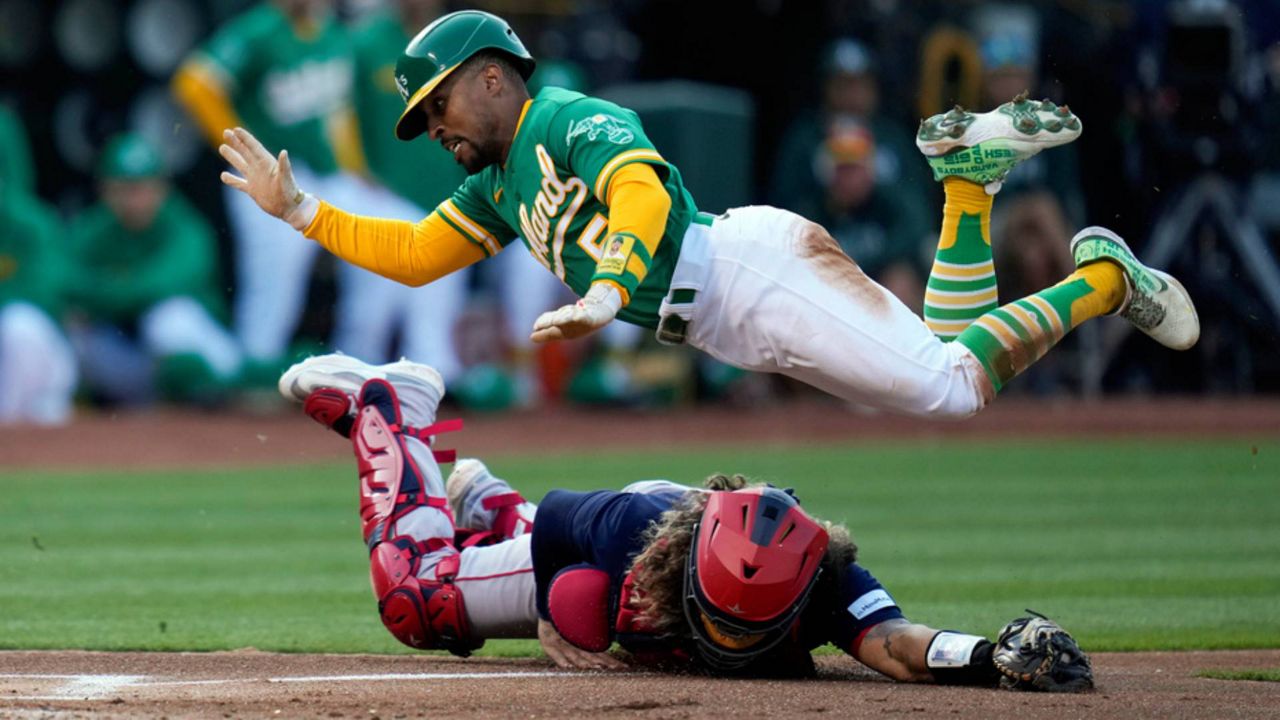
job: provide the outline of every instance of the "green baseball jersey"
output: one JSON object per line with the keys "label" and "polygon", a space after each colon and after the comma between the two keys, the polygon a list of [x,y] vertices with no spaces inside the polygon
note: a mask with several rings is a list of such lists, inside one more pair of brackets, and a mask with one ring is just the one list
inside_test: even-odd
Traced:
{"label": "green baseball jersey", "polygon": [[25,302],[37,305],[56,317],[61,311],[62,288],[65,281],[60,246],[62,239],[62,226],[55,212],[34,198],[14,192],[7,195],[0,194],[0,308],[10,302]]}
{"label": "green baseball jersey", "polygon": [[29,147],[20,117],[5,107],[0,106],[0,193],[15,193],[28,194],[36,192]]}
{"label": "green baseball jersey", "polygon": [[202,216],[175,192],[171,191],[149,227],[138,231],[126,229],[104,204],[87,209],[72,225],[69,241],[71,259],[67,289],[69,300],[95,318],[115,322],[129,322],[156,303],[172,297],[187,296],[196,299],[217,316],[222,310],[216,275],[216,246],[213,232]]}
{"label": "green baseball jersey", "polygon": [[[618,313],[621,320],[656,328],[660,304],[667,293],[684,234],[696,212],[695,202],[683,185],[678,170],[662,158],[645,135],[636,113],[612,103],[559,88],[547,87],[527,106],[504,166],[495,164],[472,176],[437,211],[442,218],[492,256],[519,235],[533,256],[579,295],[584,295],[594,280],[609,279],[628,289],[631,302]],[[641,281],[624,263],[605,263],[612,269],[598,273],[597,266],[614,248],[606,248],[609,209],[604,203],[609,181],[621,167],[638,162],[654,166],[672,201],[663,235],[652,258],[640,242],[630,243],[630,250],[645,260],[649,270]]]}
{"label": "green baseball jersey", "polygon": [[394,192],[425,209],[431,209],[448,197],[466,178],[465,172],[438,143],[421,142],[408,144],[395,139],[394,127],[405,106],[394,79],[395,64],[402,50],[412,40],[394,14],[384,12],[375,14],[355,30],[352,37],[356,53],[356,94],[362,142],[369,168],[375,177]]}
{"label": "green baseball jersey", "polygon": [[300,37],[289,19],[274,4],[264,3],[227,22],[202,47],[196,56],[217,73],[229,92],[233,106],[246,126],[273,153],[287,147],[292,158],[304,161],[313,171],[323,174],[333,173],[338,167],[327,129],[328,119],[351,105],[354,74],[353,53],[349,38],[335,19],[326,16],[309,36]]}

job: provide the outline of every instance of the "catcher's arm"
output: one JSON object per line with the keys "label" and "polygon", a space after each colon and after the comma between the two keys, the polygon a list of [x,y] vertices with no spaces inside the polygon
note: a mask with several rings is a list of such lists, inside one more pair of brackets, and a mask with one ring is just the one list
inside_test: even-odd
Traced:
{"label": "catcher's arm", "polygon": [[855,658],[865,665],[895,680],[913,682],[931,682],[934,678],[927,665],[927,652],[932,639],[938,634],[937,630],[899,618],[879,623],[868,630],[862,637],[854,653]]}
{"label": "catcher's arm", "polygon": [[1055,623],[1039,615],[1017,619],[1005,626],[995,643],[977,636],[937,630],[899,618],[885,621],[868,629],[855,646],[853,654],[861,663],[897,680],[904,681],[987,686],[1000,685],[1008,689],[1077,692],[1093,688],[1093,677],[1090,662],[1071,635]]}
{"label": "catcher's arm", "polygon": [[248,131],[238,127],[224,132],[219,152],[241,175],[223,171],[221,178],[225,184],[249,195],[264,212],[287,222],[343,260],[407,285],[419,286],[486,258],[486,252],[434,213],[417,223],[353,215],[330,205],[301,190],[294,179],[287,151],[274,156]]}

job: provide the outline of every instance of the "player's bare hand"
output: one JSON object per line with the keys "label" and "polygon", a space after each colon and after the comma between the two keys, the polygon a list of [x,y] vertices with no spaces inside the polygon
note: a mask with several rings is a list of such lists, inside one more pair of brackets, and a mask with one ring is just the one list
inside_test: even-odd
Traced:
{"label": "player's bare hand", "polygon": [[538,638],[545,653],[561,668],[596,670],[620,670],[628,668],[625,663],[605,652],[599,653],[588,652],[573,645],[563,638],[551,623],[540,619],[538,623]]}
{"label": "player's bare hand", "polygon": [[544,342],[582,337],[599,329],[614,319],[621,306],[621,297],[616,288],[606,283],[593,284],[585,296],[577,302],[542,314],[535,322],[531,339],[535,342]]}
{"label": "player's bare hand", "polygon": [[219,153],[240,175],[225,171],[220,176],[222,183],[248,194],[262,210],[299,228],[305,228],[314,215],[319,203],[300,190],[294,177],[287,151],[282,150],[278,156],[274,156],[247,130],[237,127],[223,132],[224,143],[219,147]]}

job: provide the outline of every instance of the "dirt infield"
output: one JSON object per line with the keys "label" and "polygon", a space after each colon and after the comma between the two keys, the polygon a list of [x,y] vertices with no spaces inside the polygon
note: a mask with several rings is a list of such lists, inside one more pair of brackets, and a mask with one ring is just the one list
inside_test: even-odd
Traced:
{"label": "dirt infield", "polygon": [[[830,400],[806,400],[756,410],[710,407],[659,412],[585,411],[559,407],[493,416],[464,416],[467,425],[461,434],[447,436],[441,443],[466,455],[486,457],[516,453],[550,453],[587,448],[638,449],[717,443],[830,444],[889,438],[926,438],[986,436],[1059,437],[1070,436],[1274,436],[1280,427],[1280,399],[1131,399],[1096,402],[1006,398],[965,422],[926,421],[855,411]],[[187,413],[173,411],[84,415],[66,429],[12,428],[0,434],[0,468],[112,468],[217,466],[331,461],[349,458],[350,447],[297,412],[282,410],[267,415]],[[606,421],[611,432],[599,432]]]}
{"label": "dirt infield", "polygon": [[1137,719],[1144,718],[1274,718],[1280,705],[1280,683],[1205,679],[1194,675],[1204,669],[1246,669],[1280,666],[1280,651],[1102,654],[1094,656],[1099,688],[1090,694],[1069,696],[896,684],[857,670],[846,657],[821,657],[819,679],[794,681],[739,681],[633,673],[607,675],[558,671],[544,661],[333,655],[283,655],[245,651],[202,654],[47,652],[0,652],[0,717],[323,717],[327,718],[558,717],[710,718],[783,717],[980,717]]}

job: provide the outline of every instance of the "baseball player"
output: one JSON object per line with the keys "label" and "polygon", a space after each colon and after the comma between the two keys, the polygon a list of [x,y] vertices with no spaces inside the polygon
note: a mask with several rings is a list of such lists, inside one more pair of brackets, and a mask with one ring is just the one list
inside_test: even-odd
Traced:
{"label": "baseball player", "polygon": [[29,193],[28,179],[14,172],[18,165],[12,161],[26,159],[26,142],[16,118],[10,127],[4,120],[5,112],[0,107],[0,148],[18,151],[8,157],[0,157],[0,425],[23,423],[57,426],[70,420],[78,373],[75,352],[58,321],[65,304],[63,274],[65,255],[61,246],[66,235],[55,211]]}
{"label": "baseball player", "polygon": [[303,402],[308,415],[352,440],[359,471],[363,536],[371,554],[371,580],[384,626],[400,641],[418,649],[446,649],[464,657],[491,637],[538,637],[550,658],[564,667],[617,668],[626,664],[606,652],[616,641],[640,665],[700,669],[711,673],[786,676],[813,674],[811,650],[830,642],[876,671],[898,680],[1056,690],[1083,690],[1093,686],[1089,661],[1066,631],[1042,617],[1020,618],[1004,628],[995,644],[980,636],[934,629],[908,621],[888,591],[857,560],[857,548],[844,528],[811,518],[790,491],[748,483],[740,476],[710,478],[704,491],[661,480],[636,482],[621,491],[553,491],[536,507],[475,460],[460,460],[446,483],[428,441],[446,426],[436,424],[436,410],[445,388],[433,368],[406,361],[375,367],[345,355],[313,357],[289,369],[278,383],[285,397]]}
{"label": "baseball player", "polygon": [[206,404],[220,402],[238,377],[243,359],[239,345],[220,319],[225,306],[219,289],[215,237],[207,222],[170,183],[158,150],[138,134],[126,133],[113,137],[103,149],[98,168],[100,203],[83,211],[68,230],[66,241],[65,296],[75,318],[68,331],[79,358],[84,386],[111,404],[148,403],[160,395],[172,400]]}
{"label": "baseball player", "polygon": [[[263,2],[226,23],[181,65],[171,84],[176,97],[216,147],[225,129],[245,125],[273,146],[289,144],[296,156],[295,172],[302,182],[344,203],[360,206],[366,191],[358,175],[366,170],[352,104],[356,61],[350,38],[331,12],[332,0],[272,0]],[[259,212],[245,195],[228,190],[226,206],[235,241],[236,287],[233,311],[234,328],[249,362],[248,375],[267,371],[273,380],[304,310],[307,286],[318,248]],[[343,263],[338,270],[338,298],[334,336],[348,336],[344,324],[359,315],[360,306],[375,319],[387,280]]]}
{"label": "baseball player", "polygon": [[[577,303],[546,313],[535,322],[532,337],[539,342],[584,336],[618,319],[656,329],[659,341],[686,343],[741,369],[783,373],[847,400],[910,415],[953,418],[971,416],[1075,326],[1092,317],[1117,313],[1169,348],[1187,349],[1198,339],[1199,323],[1189,296],[1174,278],[1140,263],[1121,238],[1105,228],[1087,227],[1071,240],[1077,270],[1057,285],[998,309],[988,224],[994,195],[1007,172],[1023,159],[1079,136],[1081,122],[1065,107],[1018,98],[988,113],[951,112],[923,121],[916,140],[947,194],[940,240],[925,299],[925,323],[862,272],[823,228],[791,213],[770,207],[734,208],[718,216],[698,212],[677,171],[649,142],[635,114],[612,103],[552,87],[529,99],[524,85],[535,62],[505,21],[485,12],[463,11],[442,17],[413,38],[396,67],[406,106],[395,131],[405,141],[424,133],[447,149],[471,175],[453,196],[418,224],[351,215],[299,188],[284,150],[276,157],[243,128],[226,132],[220,153],[241,175],[223,172],[222,180],[343,259],[409,284],[425,283],[495,254],[519,234],[535,259],[582,296]],[[621,238],[621,253],[605,253]]]}

